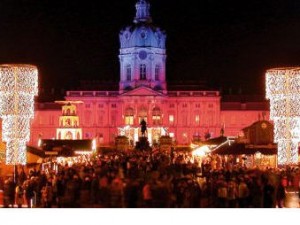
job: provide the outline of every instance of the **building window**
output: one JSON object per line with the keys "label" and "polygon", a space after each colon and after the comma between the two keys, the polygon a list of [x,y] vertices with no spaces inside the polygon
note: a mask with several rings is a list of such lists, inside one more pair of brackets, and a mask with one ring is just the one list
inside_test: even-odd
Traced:
{"label": "building window", "polygon": [[133,125],[134,121],[134,109],[132,108],[127,108],[125,112],[125,124],[128,125]]}
{"label": "building window", "polygon": [[85,125],[90,125],[91,124],[91,120],[92,116],[90,115],[92,115],[91,111],[85,111],[84,113],[84,117]]}
{"label": "building window", "polygon": [[213,108],[213,104],[208,104],[208,108]]}
{"label": "building window", "polygon": [[103,135],[102,133],[99,133],[98,138],[99,143],[102,144],[103,144],[104,140]]}
{"label": "building window", "polygon": [[116,104],[111,104],[111,108],[116,108]]}
{"label": "building window", "polygon": [[71,120],[72,119],[68,118],[67,117],[65,126],[67,127],[71,127]]}
{"label": "building window", "polygon": [[200,104],[198,103],[196,104],[195,105],[196,108],[200,108]]}
{"label": "building window", "polygon": [[111,117],[111,123],[109,123],[113,126],[116,126],[117,113],[116,112],[112,112]]}
{"label": "building window", "polygon": [[155,68],[155,81],[159,81],[160,70],[160,66],[158,65],[156,65]]}
{"label": "building window", "polygon": [[169,125],[174,125],[174,115],[169,115]]}
{"label": "building window", "polygon": [[208,111],[208,119],[207,117],[208,121],[208,125],[210,126],[214,125],[214,111]]}
{"label": "building window", "polygon": [[71,112],[69,107],[66,111],[66,115],[69,116],[71,115]]}
{"label": "building window", "polygon": [[174,108],[175,106],[173,103],[169,105],[170,108]]}
{"label": "building window", "polygon": [[187,108],[187,103],[183,103],[182,106],[183,108]]}
{"label": "building window", "polygon": [[[86,104],[85,106],[86,108],[90,108],[92,106],[90,104]],[[70,115],[70,110],[69,113]]]}
{"label": "building window", "polygon": [[183,143],[186,144],[188,143],[188,136],[186,132],[183,132],[182,135]]}
{"label": "building window", "polygon": [[198,125],[200,124],[200,115],[195,115],[195,124]]}
{"label": "building window", "polygon": [[73,138],[73,134],[69,131],[68,131],[65,136],[65,139],[70,140],[74,139]]}
{"label": "building window", "polygon": [[188,124],[188,113],[187,112],[183,112],[182,115],[182,124],[183,126],[187,126]]}
{"label": "building window", "polygon": [[146,65],[145,64],[141,64],[140,67],[140,80],[146,80]]}
{"label": "building window", "polygon": [[139,116],[138,121],[139,125],[143,119],[147,124],[147,117],[143,117]]}
{"label": "building window", "polygon": [[104,113],[105,112],[101,111],[99,116],[98,119],[98,124],[101,126],[103,126],[104,122]]}
{"label": "building window", "polygon": [[131,67],[132,66],[128,65],[126,67],[126,79],[127,81],[131,81]]}
{"label": "building window", "polygon": [[147,108],[145,108],[144,106],[140,108],[138,112],[138,123],[140,124],[143,119],[146,123],[147,121]]}
{"label": "building window", "polygon": [[99,104],[98,107],[100,108],[104,108],[104,105],[103,104]]}
{"label": "building window", "polygon": [[152,112],[152,119],[153,125],[160,125],[161,123],[161,113],[160,108],[156,107],[155,107]]}

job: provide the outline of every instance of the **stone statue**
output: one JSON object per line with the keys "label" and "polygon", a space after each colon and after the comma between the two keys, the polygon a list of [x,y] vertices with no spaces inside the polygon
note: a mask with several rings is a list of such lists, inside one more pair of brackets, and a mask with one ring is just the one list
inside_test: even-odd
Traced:
{"label": "stone statue", "polygon": [[145,137],[145,133],[147,130],[147,125],[145,120],[143,118],[141,122],[140,121],[141,128],[141,132],[143,137]]}

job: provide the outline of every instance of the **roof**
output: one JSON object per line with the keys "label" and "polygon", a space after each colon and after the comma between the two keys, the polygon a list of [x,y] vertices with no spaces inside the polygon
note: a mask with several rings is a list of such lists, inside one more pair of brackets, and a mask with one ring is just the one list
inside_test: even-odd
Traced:
{"label": "roof", "polygon": [[56,140],[50,139],[42,139],[41,142],[42,149],[45,150],[49,151],[59,147],[66,148],[74,150],[80,150],[82,151],[87,150],[91,150],[92,148],[92,141],[91,139],[77,140],[60,140],[54,139]]}
{"label": "roof", "polygon": [[262,110],[269,111],[269,102],[264,101],[258,102],[234,102],[236,101],[228,102],[224,102],[222,99],[221,106],[221,110]]}
{"label": "roof", "polygon": [[264,145],[251,145],[243,143],[230,143],[232,144],[227,143],[227,144],[221,146],[215,150],[214,149],[213,154],[226,155],[241,155],[243,154],[252,155],[258,152],[262,153],[264,155],[273,155],[277,154],[277,146],[276,144]]}
{"label": "roof", "polygon": [[41,149],[37,148],[33,146],[27,146],[27,149],[26,147],[27,152],[31,153],[40,157],[43,158],[46,156],[45,153],[46,152]]}
{"label": "roof", "polygon": [[41,111],[42,110],[54,110],[61,111],[62,108],[60,104],[52,102],[45,102],[41,103],[35,103],[35,110]]}
{"label": "roof", "polygon": [[219,136],[219,137],[208,139],[204,141],[201,141],[201,144],[206,145],[219,145],[227,141],[228,139],[228,137],[224,136]]}

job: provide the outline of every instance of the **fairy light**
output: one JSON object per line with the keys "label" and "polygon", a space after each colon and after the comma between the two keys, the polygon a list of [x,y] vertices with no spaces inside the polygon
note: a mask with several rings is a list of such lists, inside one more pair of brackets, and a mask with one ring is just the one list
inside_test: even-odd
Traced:
{"label": "fairy light", "polygon": [[294,68],[279,68],[271,69],[266,72],[266,98],[270,100],[270,117],[274,122],[274,141],[278,143],[278,164],[281,165],[298,164],[298,144],[300,140],[300,67],[296,67]]}
{"label": "fairy light", "polygon": [[6,164],[16,165],[19,164],[26,165],[26,142],[28,142],[30,138],[30,119],[32,119],[34,115],[34,98],[38,93],[38,72],[36,66],[21,64],[12,64],[0,65],[0,116],[2,120],[2,139],[6,144]]}

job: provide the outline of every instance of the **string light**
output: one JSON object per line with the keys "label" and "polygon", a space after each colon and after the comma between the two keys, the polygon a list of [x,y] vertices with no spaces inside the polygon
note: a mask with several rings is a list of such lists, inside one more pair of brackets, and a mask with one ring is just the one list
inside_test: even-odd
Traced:
{"label": "string light", "polygon": [[20,64],[13,64],[7,65],[0,65],[0,116],[2,119],[2,139],[6,144],[6,164],[14,165],[19,164],[26,165],[26,142],[28,142],[30,138],[30,119],[32,119],[34,115],[34,98],[38,93],[38,72],[36,66]]}
{"label": "string light", "polygon": [[298,144],[300,140],[300,67],[294,68],[279,68],[271,69],[266,72],[266,98],[270,100],[270,117],[274,122],[274,141],[278,143],[278,165],[285,165],[294,164],[298,163]]}

